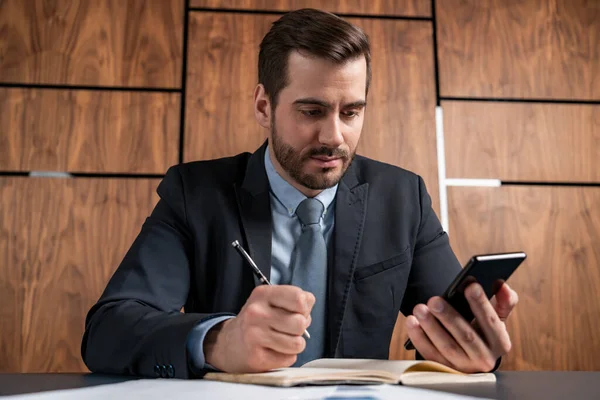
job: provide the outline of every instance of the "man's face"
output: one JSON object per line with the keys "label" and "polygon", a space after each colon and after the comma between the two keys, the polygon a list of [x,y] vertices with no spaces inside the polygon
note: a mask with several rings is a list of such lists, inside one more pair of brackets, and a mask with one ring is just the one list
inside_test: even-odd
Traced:
{"label": "man's face", "polygon": [[288,84],[279,94],[278,101],[275,111],[271,113],[270,139],[274,165],[283,177],[303,192],[319,191],[337,184],[349,166],[355,154],[363,125],[366,93],[366,63],[364,56],[340,65],[314,57],[306,57],[297,52],[292,52],[289,57],[288,68]]}

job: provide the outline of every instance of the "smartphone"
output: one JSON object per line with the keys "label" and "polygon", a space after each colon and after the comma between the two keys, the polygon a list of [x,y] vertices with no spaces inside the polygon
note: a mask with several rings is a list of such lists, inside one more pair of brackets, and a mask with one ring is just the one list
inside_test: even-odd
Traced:
{"label": "smartphone", "polygon": [[[468,285],[476,281],[481,285],[488,299],[495,295],[501,286],[527,257],[524,252],[513,252],[507,253],[476,255],[472,257],[467,264],[448,287],[441,296],[462,316],[469,322],[475,318],[464,295],[464,291]],[[404,345],[405,350],[415,350],[409,338]]]}

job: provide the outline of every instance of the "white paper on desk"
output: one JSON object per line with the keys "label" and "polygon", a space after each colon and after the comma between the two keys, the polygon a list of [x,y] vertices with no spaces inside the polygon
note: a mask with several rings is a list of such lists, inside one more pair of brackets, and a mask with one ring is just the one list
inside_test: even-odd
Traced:
{"label": "white paper on desk", "polygon": [[417,399],[422,400],[455,399],[472,399],[472,397],[463,396],[447,393],[397,385],[345,386],[317,386],[285,388],[198,380],[185,380],[141,379],[121,383],[102,385],[85,388],[70,389],[3,397],[3,399],[26,400],[34,399],[39,400],[73,400],[77,399],[96,400],[104,399],[117,400],[123,399],[134,400],[162,400],[166,399],[197,400],[212,399],[219,400],[248,399],[275,400],[334,400],[371,397],[375,400]]}

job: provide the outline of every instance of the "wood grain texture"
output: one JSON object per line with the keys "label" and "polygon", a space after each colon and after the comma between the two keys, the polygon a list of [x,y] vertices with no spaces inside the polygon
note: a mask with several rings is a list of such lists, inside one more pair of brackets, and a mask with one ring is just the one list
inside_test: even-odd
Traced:
{"label": "wood grain texture", "polygon": [[267,10],[272,11],[286,11],[304,8],[315,8],[336,13],[403,16],[416,16],[431,17],[431,2],[428,0],[375,0],[371,1],[359,0],[335,0],[331,1],[311,0],[190,0],[191,7],[203,7],[229,9]]}
{"label": "wood grain texture", "polygon": [[16,89],[0,88],[0,169],[17,171],[43,170],[81,172],[143,173],[163,173],[172,165],[178,162],[180,95],[176,93],[158,93],[31,89]]}
{"label": "wood grain texture", "polygon": [[452,187],[448,189],[450,233],[451,244],[463,265],[473,254],[522,250],[528,254],[528,258],[507,282],[519,293],[520,302],[507,322],[513,343],[513,349],[503,360],[502,370],[600,370],[600,306],[598,290],[600,286],[600,213],[600,187],[551,187],[503,186],[499,188],[476,188]]}
{"label": "wood grain texture", "polygon": [[[71,372],[87,371],[80,356],[80,347],[86,313],[97,300],[109,279],[137,234],[146,217],[158,199],[155,190],[159,180],[129,179],[56,179],[4,177],[0,179],[0,196],[3,206],[0,211],[0,268],[1,286],[13,288],[8,291],[0,291],[2,317],[2,334],[0,338],[5,348],[13,348],[12,352],[4,353],[1,367],[4,372]],[[5,328],[18,326],[20,335],[6,334]],[[17,316],[5,311],[19,306]],[[7,282],[3,277],[18,274]]]}
{"label": "wood grain texture", "polygon": [[[267,133],[255,122],[252,96],[257,80],[257,68],[258,46],[271,24],[278,16],[253,15],[205,12],[190,15],[185,142],[185,160],[208,159],[229,156],[246,151],[252,152],[265,140]],[[433,75],[432,26],[422,22],[367,19],[363,20],[351,19],[349,21],[363,28],[370,37],[372,45],[373,79],[368,101],[369,105],[359,148],[360,154],[412,170],[424,177],[437,211],[439,202],[438,197],[434,115],[435,101],[435,89]]]}
{"label": "wood grain texture", "polygon": [[447,174],[448,178],[495,178],[504,180],[531,181],[600,182],[600,105],[475,102],[445,101],[442,105],[444,118],[445,150]]}
{"label": "wood grain texture", "polygon": [[190,16],[189,24],[185,135],[184,161],[230,156],[246,151],[252,152],[262,144],[268,133],[259,126],[255,119],[253,109],[253,93],[257,80],[258,46],[270,26],[278,17],[274,16],[203,12],[192,12]]}
{"label": "wood grain texture", "polygon": [[436,2],[437,38],[439,61],[440,91],[443,96],[527,98],[600,100],[600,2],[591,0],[445,0]]}
{"label": "wood grain texture", "polygon": [[0,6],[0,82],[153,87],[181,88],[184,1],[180,0],[97,0],[93,1],[77,0],[2,0]]}
{"label": "wood grain texture", "polygon": [[0,210],[0,351],[3,361],[0,365],[0,373],[13,373],[22,372],[21,366],[22,332],[23,281],[20,269],[14,267],[18,260],[24,260],[28,258],[27,248],[23,246],[15,227],[21,226],[24,221],[20,221],[15,210],[22,199],[17,198],[3,188],[7,178],[0,178],[0,199],[2,206]]}
{"label": "wood grain texture", "polygon": [[428,23],[409,21],[395,21],[368,19],[348,19],[361,28],[370,36],[372,53],[373,75],[363,130],[358,149],[359,153],[368,157],[408,169],[422,176],[432,199],[434,210],[439,214],[439,197],[435,126],[435,91],[432,31],[432,26]]}
{"label": "wood grain texture", "polygon": [[80,172],[147,173],[162,174],[172,165],[178,162],[179,138],[180,95],[176,93],[157,93],[32,89],[16,89],[0,88],[0,169],[18,171],[42,170]]}

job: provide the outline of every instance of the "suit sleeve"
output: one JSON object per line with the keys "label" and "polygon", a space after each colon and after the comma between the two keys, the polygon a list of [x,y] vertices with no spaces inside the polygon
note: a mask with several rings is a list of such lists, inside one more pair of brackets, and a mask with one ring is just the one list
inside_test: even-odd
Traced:
{"label": "suit sleeve", "polygon": [[186,341],[191,329],[203,321],[215,317],[215,314],[193,314],[180,312],[188,296],[190,285],[190,262],[193,250],[192,236],[187,224],[184,191],[181,176],[176,167],[172,167],[158,186],[159,201],[143,225],[140,232],[111,278],[99,300],[88,312],[81,348],[83,360],[92,372],[124,374],[148,377],[164,377],[187,378],[192,375],[186,348]]}
{"label": "suit sleeve", "polygon": [[441,295],[461,269],[460,264],[450,246],[447,233],[443,229],[432,207],[431,200],[421,177],[418,177],[418,185],[420,212],[420,222],[416,238],[413,256],[413,262],[409,276],[407,287],[400,311],[405,315],[410,315],[417,304],[424,303],[433,296]]}

